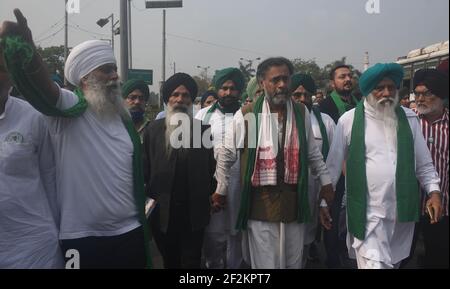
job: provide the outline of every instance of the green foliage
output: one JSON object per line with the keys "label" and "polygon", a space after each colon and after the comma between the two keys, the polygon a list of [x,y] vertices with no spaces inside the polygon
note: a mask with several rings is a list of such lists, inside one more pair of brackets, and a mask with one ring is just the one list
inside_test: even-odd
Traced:
{"label": "green foliage", "polygon": [[62,77],[64,73],[64,46],[62,45],[60,46],[53,46],[44,48],[38,47],[37,50],[47,65],[50,73],[53,74],[58,74]]}

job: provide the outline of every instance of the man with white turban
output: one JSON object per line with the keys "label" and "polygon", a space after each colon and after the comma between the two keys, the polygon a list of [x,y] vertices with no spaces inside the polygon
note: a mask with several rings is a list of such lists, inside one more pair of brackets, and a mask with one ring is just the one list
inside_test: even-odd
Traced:
{"label": "man with white turban", "polygon": [[116,61],[111,48],[107,43],[95,40],[82,43],[75,47],[68,57],[65,68],[65,77],[77,88],[72,92],[58,87],[50,78],[41,57],[37,54],[26,20],[17,8],[14,12],[18,22],[3,22],[0,36],[6,65],[14,83],[31,105],[47,116],[51,139],[55,154],[57,202],[59,211],[60,227],[59,237],[65,256],[80,256],[70,259],[66,266],[86,268],[143,268],[150,265],[147,228],[144,210],[143,178],[139,137],[123,104],[118,79]]}

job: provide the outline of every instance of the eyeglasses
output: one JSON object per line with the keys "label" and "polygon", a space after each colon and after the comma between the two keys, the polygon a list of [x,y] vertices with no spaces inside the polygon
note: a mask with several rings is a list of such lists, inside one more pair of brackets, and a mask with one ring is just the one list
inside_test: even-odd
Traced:
{"label": "eyeglasses", "polygon": [[143,95],[131,95],[127,96],[127,99],[131,101],[136,101],[138,99],[141,101],[145,100],[145,96]]}
{"label": "eyeglasses", "polygon": [[428,90],[424,92],[418,92],[414,91],[414,95],[417,97],[423,96],[425,97],[429,97],[434,96],[434,94]]}
{"label": "eyeglasses", "polygon": [[231,91],[237,91],[237,89],[233,86],[223,86],[219,89],[226,91],[230,90]]}

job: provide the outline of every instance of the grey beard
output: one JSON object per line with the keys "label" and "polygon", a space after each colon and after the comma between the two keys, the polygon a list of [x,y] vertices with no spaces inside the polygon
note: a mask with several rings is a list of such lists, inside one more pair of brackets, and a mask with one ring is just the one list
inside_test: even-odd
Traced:
{"label": "grey beard", "polygon": [[282,105],[286,104],[287,100],[287,95],[283,95],[285,96],[283,97],[279,95],[269,96],[269,95],[266,90],[265,93],[266,100],[271,104],[274,105]]}
{"label": "grey beard", "polygon": [[426,107],[424,107],[421,105],[417,105],[417,111],[422,115],[426,115],[440,111],[443,106],[444,105],[442,100],[440,99],[437,100],[431,103]]}
{"label": "grey beard", "polygon": [[[176,107],[167,106],[165,121],[165,128],[166,126],[165,135],[165,142],[166,154],[168,158],[170,156],[174,148],[173,144],[171,142],[171,138],[177,137],[172,135],[176,129],[180,127],[181,124],[175,125],[170,123],[171,119],[176,115],[179,116],[183,116],[183,115],[187,116],[189,120],[189,124],[188,128],[190,129],[193,118],[193,109],[192,105],[188,106],[180,105],[182,106]],[[183,152],[184,150],[182,147],[181,149]],[[184,130],[182,133],[185,134]]]}
{"label": "grey beard", "polygon": [[88,103],[90,108],[96,113],[96,115],[103,119],[108,119],[113,117],[118,114],[122,117],[129,119],[130,115],[123,103],[122,99],[120,86],[117,81],[110,81],[106,83],[100,81],[93,76],[95,75],[89,74],[87,80],[87,87],[85,91],[85,98]]}

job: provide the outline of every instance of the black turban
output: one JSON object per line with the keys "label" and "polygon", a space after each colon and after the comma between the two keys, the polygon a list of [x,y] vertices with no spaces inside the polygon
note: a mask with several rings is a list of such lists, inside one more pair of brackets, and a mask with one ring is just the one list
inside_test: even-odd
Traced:
{"label": "black turban", "polygon": [[290,91],[292,92],[296,90],[300,85],[304,87],[307,91],[313,94],[317,93],[316,92],[316,86],[314,81],[311,76],[307,74],[298,73],[291,76]]}
{"label": "black turban", "polygon": [[189,75],[185,73],[177,73],[173,75],[170,78],[165,81],[162,90],[162,94],[164,102],[167,104],[168,100],[172,93],[175,89],[182,85],[184,85],[186,88],[190,93],[193,102],[195,98],[196,98],[198,90],[197,84],[196,83],[194,79]]}
{"label": "black turban", "polygon": [[435,69],[422,69],[417,71],[414,75],[413,83],[414,89],[419,85],[423,85],[427,87],[433,94],[443,99],[448,98],[449,91],[448,82],[448,76],[441,72]]}
{"label": "black turban", "polygon": [[212,90],[210,90],[206,91],[206,92],[202,94],[201,99],[201,104],[202,108],[205,102],[209,96],[213,96],[216,99],[218,99],[218,96],[216,92]]}

